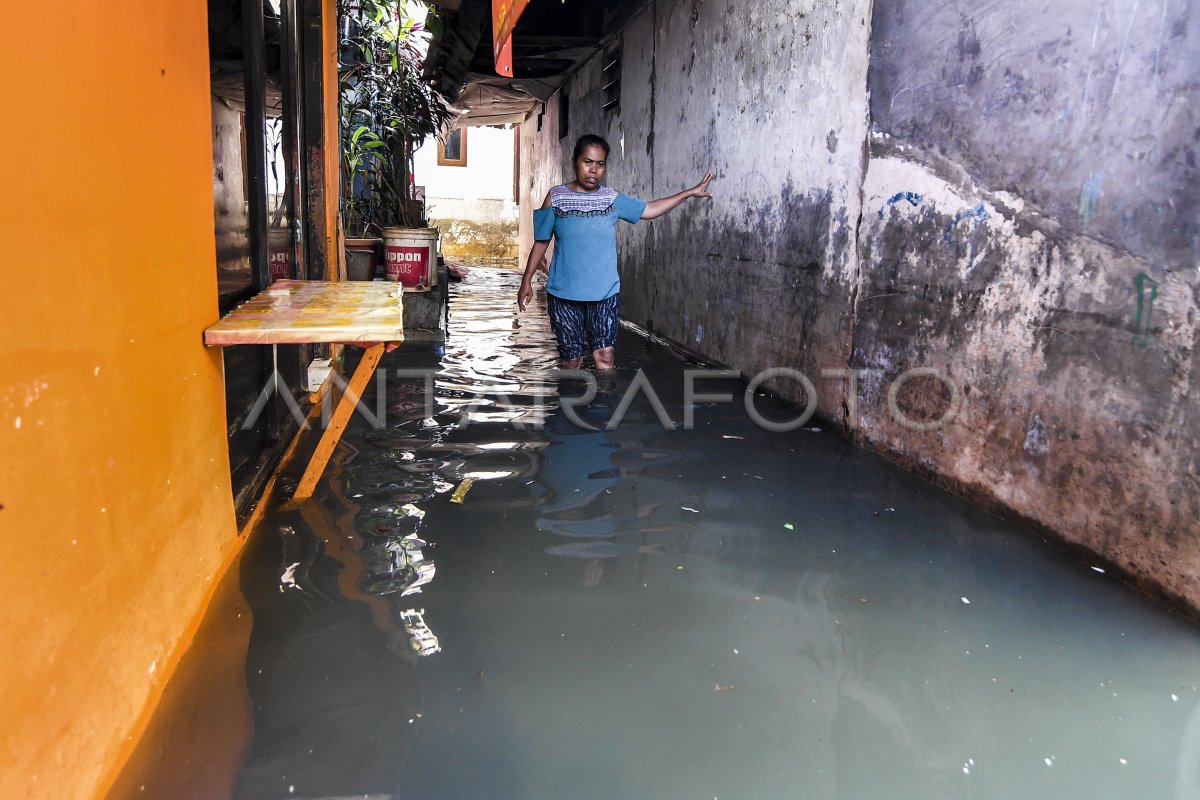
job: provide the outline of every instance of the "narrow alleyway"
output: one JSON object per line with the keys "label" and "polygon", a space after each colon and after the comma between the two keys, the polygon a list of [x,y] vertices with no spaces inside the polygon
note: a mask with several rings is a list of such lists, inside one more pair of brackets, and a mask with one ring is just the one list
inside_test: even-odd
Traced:
{"label": "narrow alleyway", "polygon": [[[246,674],[254,712],[254,737],[236,785],[237,798],[674,798],[983,798],[987,797],[1196,798],[1200,761],[1200,637],[1194,627],[1039,538],[974,509],[813,424],[792,433],[771,433],[750,422],[735,382],[704,381],[700,392],[733,391],[735,402],[699,404],[693,430],[683,430],[684,359],[627,331],[618,345],[619,375],[577,414],[598,431],[575,425],[557,406],[556,394],[583,394],[585,382],[548,380],[556,360],[544,312],[515,316],[516,272],[476,268],[453,292],[447,346],[411,345],[391,354],[380,368],[387,390],[381,429],[357,415],[312,503],[270,516],[242,560],[240,580],[254,617]],[[606,430],[638,368],[644,371],[678,429],[668,430],[640,396],[613,430]],[[433,414],[424,405],[421,368],[436,370]],[[546,408],[543,430],[514,428],[536,420]]]}

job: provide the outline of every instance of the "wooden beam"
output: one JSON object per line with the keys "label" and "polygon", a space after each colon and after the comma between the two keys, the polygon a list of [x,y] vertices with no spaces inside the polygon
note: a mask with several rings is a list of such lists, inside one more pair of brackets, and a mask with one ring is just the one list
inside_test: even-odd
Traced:
{"label": "wooden beam", "polygon": [[249,215],[249,235],[251,264],[255,287],[261,291],[271,283],[268,258],[266,153],[265,130],[265,90],[266,78],[263,9],[263,0],[241,0],[243,30],[246,154]]}
{"label": "wooden beam", "polygon": [[385,344],[380,343],[372,346],[365,352],[334,412],[306,468],[292,499],[293,504],[301,503],[311,497],[320,478],[344,431],[366,385],[371,378],[386,348]]}
{"label": "wooden beam", "polygon": [[301,29],[299,0],[281,0],[283,29],[281,38],[283,113],[283,135],[282,142],[287,173],[287,216],[288,220],[290,277],[302,279],[307,278],[305,241],[302,233],[306,222],[305,165],[302,157],[303,145],[302,92],[304,69],[301,53]]}
{"label": "wooden beam", "polygon": [[[296,0],[300,16],[301,95],[303,156],[305,193],[301,215],[305,233],[306,269],[299,277],[316,280],[336,278],[336,206],[339,190],[337,171],[330,170],[330,164],[337,165],[340,160],[340,142],[336,139],[337,123],[330,124],[327,115],[337,116],[336,60],[330,68],[329,60],[336,59],[336,32],[325,31],[331,17],[337,18],[326,6],[334,4],[334,0]],[[336,134],[332,142],[328,138],[331,129]],[[326,85],[332,79],[334,86]]]}

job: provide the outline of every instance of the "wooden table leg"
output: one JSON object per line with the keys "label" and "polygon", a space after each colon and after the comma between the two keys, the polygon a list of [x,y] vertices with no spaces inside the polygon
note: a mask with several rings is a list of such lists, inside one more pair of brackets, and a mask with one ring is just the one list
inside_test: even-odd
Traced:
{"label": "wooden table leg", "polygon": [[301,502],[310,498],[330,458],[344,431],[366,385],[372,376],[385,350],[386,344],[377,344],[366,350],[332,416],[306,468],[292,499],[293,503]]}

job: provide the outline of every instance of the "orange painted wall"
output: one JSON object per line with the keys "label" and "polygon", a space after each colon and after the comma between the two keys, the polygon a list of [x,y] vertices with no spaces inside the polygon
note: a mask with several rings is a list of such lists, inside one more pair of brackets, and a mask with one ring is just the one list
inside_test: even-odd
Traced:
{"label": "orange painted wall", "polygon": [[0,46],[0,150],[4,163],[0,210],[3,290],[0,298],[0,532],[6,551],[0,561],[0,645],[0,798],[84,798],[94,796],[126,754],[236,539],[229,481],[220,354],[202,347],[201,332],[216,319],[209,77],[205,0],[120,0],[110,3],[75,3],[57,11],[36,3],[8,3]]}

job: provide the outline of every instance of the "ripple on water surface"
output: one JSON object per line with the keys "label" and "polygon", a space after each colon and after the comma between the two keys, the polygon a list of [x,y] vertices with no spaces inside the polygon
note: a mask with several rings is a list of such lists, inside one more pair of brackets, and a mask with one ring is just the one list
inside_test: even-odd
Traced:
{"label": "ripple on water surface", "polygon": [[[740,402],[741,385],[712,381],[703,391],[732,391],[734,403],[699,403],[694,430],[682,430],[683,360],[625,331],[618,345],[619,371],[572,422],[558,402],[584,392],[585,383],[548,377],[557,362],[543,307],[515,315],[516,272],[478,269],[453,290],[450,338],[444,347],[409,345],[385,359],[387,414],[379,430],[356,416],[314,502],[271,518],[263,569],[242,576],[256,618],[247,671],[255,707],[255,740],[237,786],[238,797],[603,798],[1200,798],[1200,636],[1138,595],[1024,532],[990,517],[825,431],[767,432],[751,424]],[[607,429],[638,369],[644,370],[676,428],[667,431],[643,395],[624,410],[620,426]],[[425,402],[423,378],[400,370],[434,369],[432,407]]]}

